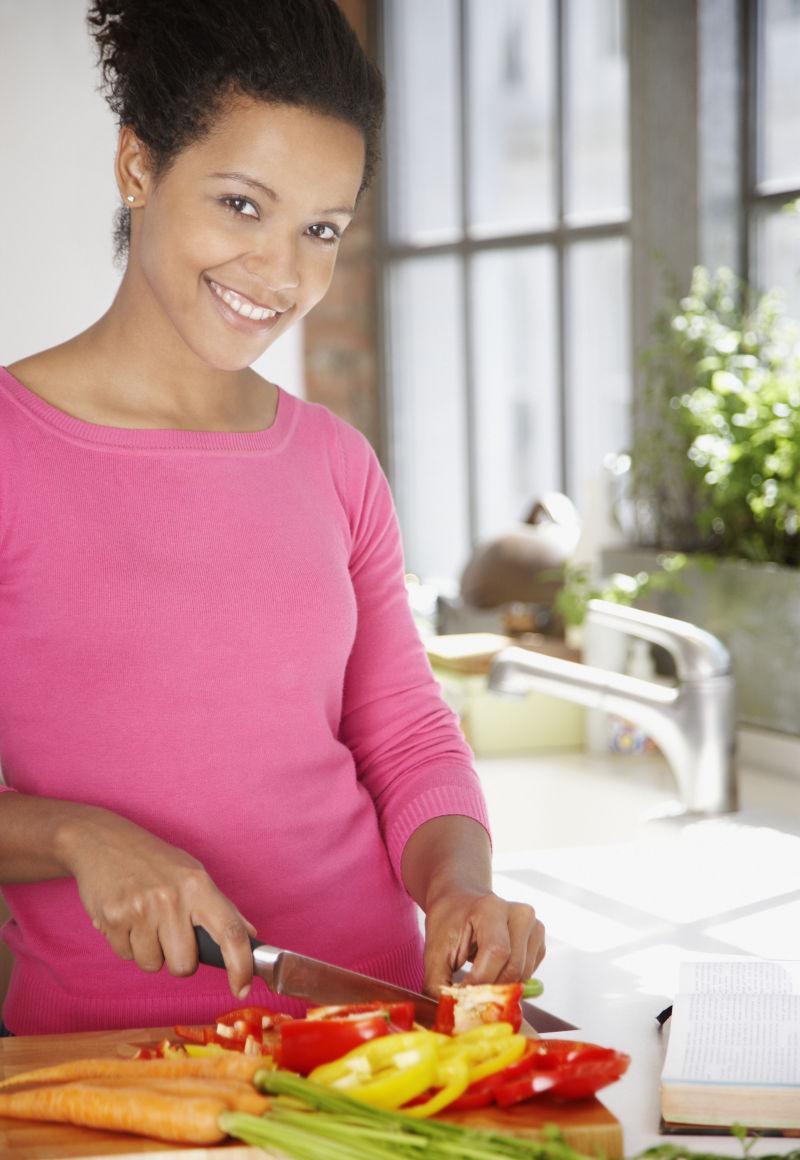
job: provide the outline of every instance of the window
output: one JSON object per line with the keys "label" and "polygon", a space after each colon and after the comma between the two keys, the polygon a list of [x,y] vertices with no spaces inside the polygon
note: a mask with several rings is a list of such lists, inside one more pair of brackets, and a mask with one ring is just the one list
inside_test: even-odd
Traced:
{"label": "window", "polygon": [[386,366],[392,479],[404,535],[408,567],[424,576],[453,576],[461,571],[473,543],[499,533],[525,514],[544,490],[565,490],[584,511],[606,455],[628,445],[630,423],[628,85],[623,0],[386,0],[381,11],[388,110],[381,258],[384,275]]}
{"label": "window", "polygon": [[800,215],[788,208],[800,195],[800,88],[797,83],[797,62],[800,57],[800,0],[761,0],[749,6],[749,48],[750,90],[754,97],[750,111],[750,144],[748,192],[749,280],[763,291],[778,287],[784,291],[787,310],[795,318],[800,319]]}

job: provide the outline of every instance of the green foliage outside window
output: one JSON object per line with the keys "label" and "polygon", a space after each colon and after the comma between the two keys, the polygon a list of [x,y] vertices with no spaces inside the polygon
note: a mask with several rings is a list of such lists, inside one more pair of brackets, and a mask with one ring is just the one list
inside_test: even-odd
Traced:
{"label": "green foliage outside window", "polygon": [[800,567],[800,332],[786,317],[776,293],[758,297],[727,269],[712,274],[698,266],[688,296],[671,300],[657,319],[654,344],[644,357],[645,405],[634,443],[633,491],[639,542],[663,548],[704,551],[719,555]]}

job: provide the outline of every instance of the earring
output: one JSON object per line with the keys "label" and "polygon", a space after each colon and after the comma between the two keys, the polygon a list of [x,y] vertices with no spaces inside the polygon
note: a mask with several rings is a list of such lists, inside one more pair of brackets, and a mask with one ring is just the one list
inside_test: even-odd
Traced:
{"label": "earring", "polygon": [[133,203],[135,200],[135,196],[131,194],[129,194],[126,199],[129,203]]}

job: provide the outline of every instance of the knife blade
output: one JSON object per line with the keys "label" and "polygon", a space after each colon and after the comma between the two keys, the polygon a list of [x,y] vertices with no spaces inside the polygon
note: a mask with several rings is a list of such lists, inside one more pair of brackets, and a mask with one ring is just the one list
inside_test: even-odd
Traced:
{"label": "knife blade", "polygon": [[[377,1001],[414,1003],[416,1021],[427,1027],[433,1026],[438,1002],[429,997],[383,981],[294,952],[274,947],[250,937],[255,972],[274,993],[300,999],[316,1005],[343,1004]],[[220,947],[202,927],[195,927],[200,962],[210,966],[225,967]]]}
{"label": "knife blade", "polygon": [[[438,1003],[434,998],[304,955],[272,946],[250,937],[255,972],[274,993],[303,1000],[315,1005],[344,1004],[377,1001],[414,1003],[416,1021],[427,1028],[434,1024]],[[559,1018],[526,1000],[522,1002],[523,1016],[539,1034],[576,1029],[574,1025]],[[220,947],[203,927],[195,926],[200,963],[224,969],[225,965]]]}

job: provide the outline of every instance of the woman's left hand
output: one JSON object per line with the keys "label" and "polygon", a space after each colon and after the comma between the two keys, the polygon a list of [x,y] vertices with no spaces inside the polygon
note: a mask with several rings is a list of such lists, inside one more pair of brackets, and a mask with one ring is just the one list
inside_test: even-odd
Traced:
{"label": "woman's left hand", "polygon": [[544,925],[538,920],[532,907],[523,903],[505,901],[493,893],[451,889],[437,897],[427,910],[424,967],[426,992],[438,998],[441,986],[451,984],[453,973],[468,961],[473,963],[469,978],[471,983],[506,983],[524,981],[532,975],[545,953]]}

